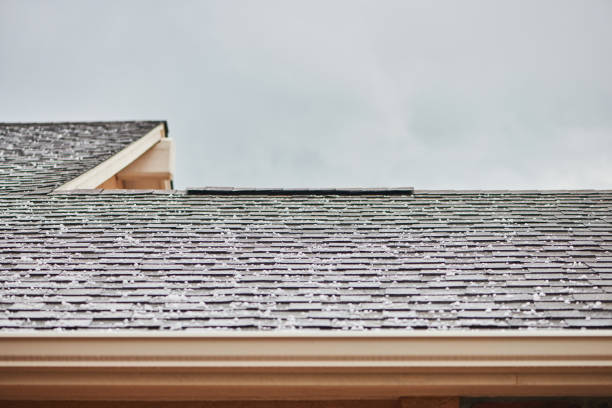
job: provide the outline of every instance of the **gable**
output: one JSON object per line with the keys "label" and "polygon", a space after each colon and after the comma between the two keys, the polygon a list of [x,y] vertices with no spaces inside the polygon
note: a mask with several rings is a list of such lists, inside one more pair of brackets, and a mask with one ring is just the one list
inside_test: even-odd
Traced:
{"label": "gable", "polygon": [[[163,122],[105,122],[0,124],[0,194],[32,192],[47,193],[64,185],[111,159],[158,127],[162,131],[166,128]],[[139,155],[146,151],[151,145],[140,151]],[[96,186],[105,181],[103,178]]]}
{"label": "gable", "polygon": [[59,187],[57,191],[66,191],[78,189],[93,189],[97,188],[104,189],[170,189],[174,171],[174,146],[172,140],[166,137],[165,124],[158,124],[144,135],[95,167],[82,174]]}

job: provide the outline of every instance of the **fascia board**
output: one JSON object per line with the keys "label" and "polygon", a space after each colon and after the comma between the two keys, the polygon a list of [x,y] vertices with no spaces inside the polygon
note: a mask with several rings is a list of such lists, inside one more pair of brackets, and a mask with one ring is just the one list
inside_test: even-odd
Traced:
{"label": "fascia board", "polygon": [[130,144],[120,151],[95,167],[59,187],[54,191],[63,191],[79,189],[92,189],[96,188],[111,177],[119,172],[133,162],[150,149],[166,135],[165,124],[162,123],[155,127],[144,136]]}
{"label": "fascia board", "polygon": [[109,366],[117,363],[134,366],[253,367],[289,366],[296,367],[468,367],[612,367],[612,330],[595,331],[466,332],[427,332],[327,334],[302,332],[292,333],[273,332],[269,333],[155,333],[61,333],[0,333],[0,366],[37,366],[72,365]]}
{"label": "fascia board", "polygon": [[471,396],[501,395],[506,396],[532,395],[581,396],[609,395],[612,388],[612,331],[458,332],[433,332],[335,333],[329,334],[298,332],[278,333],[133,333],[1,333],[0,338],[0,399],[142,399],[193,400],[216,399],[232,400],[261,399],[365,399],[452,395]]}
{"label": "fascia board", "polygon": [[71,399],[279,399],[396,398],[413,395],[457,395],[472,396],[495,395],[608,395],[612,389],[612,331],[450,332],[335,333],[329,334],[296,332],[290,333],[86,333],[66,334],[36,333],[1,333],[0,338],[0,399],[61,399],[69,395]]}

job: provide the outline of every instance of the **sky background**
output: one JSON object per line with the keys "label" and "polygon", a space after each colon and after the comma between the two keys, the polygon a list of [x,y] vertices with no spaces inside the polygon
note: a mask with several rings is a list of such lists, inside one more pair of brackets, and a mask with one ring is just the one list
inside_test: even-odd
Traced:
{"label": "sky background", "polygon": [[612,188],[612,1],[579,0],[437,1],[382,0],[232,1],[0,1],[0,122],[166,119],[177,147],[176,186],[325,187],[413,186],[419,189],[453,188]]}

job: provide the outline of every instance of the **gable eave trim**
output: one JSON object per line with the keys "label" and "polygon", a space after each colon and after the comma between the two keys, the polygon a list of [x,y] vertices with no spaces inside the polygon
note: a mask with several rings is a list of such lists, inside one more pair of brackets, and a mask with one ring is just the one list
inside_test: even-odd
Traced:
{"label": "gable eave trim", "polygon": [[160,123],[141,138],[133,142],[120,151],[98,165],[77,177],[57,188],[55,191],[66,191],[80,189],[94,189],[119,172],[137,159],[150,149],[166,136],[166,123]]}

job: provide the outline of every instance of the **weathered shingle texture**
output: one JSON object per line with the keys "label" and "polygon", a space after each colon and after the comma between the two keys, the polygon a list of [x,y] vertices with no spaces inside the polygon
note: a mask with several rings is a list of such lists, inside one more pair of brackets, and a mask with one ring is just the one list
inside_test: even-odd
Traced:
{"label": "weathered shingle texture", "polygon": [[298,329],[589,328],[612,328],[612,191],[538,192],[451,192],[417,191],[412,195],[198,195],[144,192],[111,193],[93,191],[89,193],[14,196],[0,200],[0,327],[7,329],[289,329]]}
{"label": "weathered shingle texture", "polygon": [[328,192],[194,189],[190,192],[104,191],[97,190],[51,194],[51,190],[85,172],[151,130],[158,122],[0,125],[0,330],[99,329],[445,329],[612,328],[612,191],[521,192],[463,191],[366,191]]}
{"label": "weathered shingle texture", "polygon": [[50,191],[86,172],[118,152],[150,131],[161,122],[112,122],[92,123],[46,123],[24,124],[0,124],[0,195],[15,192],[45,192]]}

